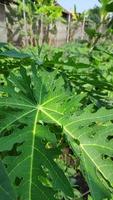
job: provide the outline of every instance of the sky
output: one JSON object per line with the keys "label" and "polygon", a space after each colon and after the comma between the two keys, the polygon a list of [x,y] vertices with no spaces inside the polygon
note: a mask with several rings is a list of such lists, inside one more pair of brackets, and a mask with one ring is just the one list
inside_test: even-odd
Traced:
{"label": "sky", "polygon": [[76,5],[77,11],[78,12],[82,12],[89,9],[94,7],[95,5],[99,5],[99,4],[98,0],[58,0],[56,1],[62,5],[62,6],[68,10],[72,11],[74,6],[75,5]]}

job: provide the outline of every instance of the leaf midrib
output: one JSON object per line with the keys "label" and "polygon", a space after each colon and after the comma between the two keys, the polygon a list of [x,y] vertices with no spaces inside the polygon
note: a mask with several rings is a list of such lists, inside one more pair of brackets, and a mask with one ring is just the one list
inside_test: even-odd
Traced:
{"label": "leaf midrib", "polygon": [[103,176],[107,181],[108,179],[100,168],[97,164],[92,158],[91,156],[90,158],[90,156],[83,146],[82,143],[80,146],[82,150],[83,152],[84,150],[84,153],[88,156],[91,161],[95,166],[98,170]]}
{"label": "leaf midrib", "polygon": [[33,134],[32,145],[31,156],[30,171],[30,177],[29,181],[30,179],[29,186],[29,200],[32,200],[32,184],[33,170],[33,166],[34,152],[35,140],[36,134],[37,122],[39,113],[40,109],[39,111],[39,106],[37,106],[37,109],[34,122],[32,134]]}

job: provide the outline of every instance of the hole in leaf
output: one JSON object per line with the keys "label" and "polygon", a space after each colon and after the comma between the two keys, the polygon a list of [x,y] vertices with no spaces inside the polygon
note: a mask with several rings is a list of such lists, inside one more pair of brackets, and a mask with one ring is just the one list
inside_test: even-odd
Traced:
{"label": "hole in leaf", "polygon": [[111,157],[110,158],[113,162],[113,157]]}
{"label": "hole in leaf", "polygon": [[11,151],[8,152],[8,155],[13,156],[19,156],[22,152],[17,150],[17,148],[23,144],[24,143],[15,143]]}
{"label": "hole in leaf", "polygon": [[113,139],[113,135],[109,135],[107,138],[108,142],[109,141]]}
{"label": "hole in leaf", "polygon": [[107,155],[102,155],[102,159],[104,160],[105,158],[105,160],[109,158],[109,156]]}
{"label": "hole in leaf", "polygon": [[108,159],[112,161],[113,161],[113,157],[106,155],[102,155],[102,159],[104,160]]}
{"label": "hole in leaf", "polygon": [[6,169],[8,167],[9,166],[5,163],[4,165]]}
{"label": "hole in leaf", "polygon": [[92,130],[90,134],[89,132],[89,136],[91,139],[92,137],[93,139],[96,134],[96,132]]}
{"label": "hole in leaf", "polygon": [[23,179],[21,176],[21,178],[17,177],[15,179],[15,185],[17,186],[21,185],[20,184]]}
{"label": "hole in leaf", "polygon": [[80,146],[80,141],[76,139],[74,139],[75,143]]}
{"label": "hole in leaf", "polygon": [[26,124],[21,124],[17,127],[20,129],[22,129],[28,125]]}
{"label": "hole in leaf", "polygon": [[90,127],[92,127],[97,124],[94,122],[92,122],[89,126]]}

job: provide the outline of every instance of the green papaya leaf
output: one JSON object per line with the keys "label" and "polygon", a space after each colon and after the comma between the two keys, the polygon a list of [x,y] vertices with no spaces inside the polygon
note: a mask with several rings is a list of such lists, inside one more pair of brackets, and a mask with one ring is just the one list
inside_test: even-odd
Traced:
{"label": "green papaya leaf", "polygon": [[7,57],[14,58],[23,59],[31,57],[30,56],[30,55],[26,53],[20,52],[14,49],[10,49],[12,50],[7,50],[3,52],[0,53],[0,57]]}
{"label": "green papaya leaf", "polygon": [[[65,196],[73,197],[73,192],[71,187],[66,177],[63,172],[56,163],[56,155],[58,155],[56,143],[56,137],[50,129],[48,124],[52,124],[56,122],[57,125],[60,125],[58,121],[63,115],[65,108],[62,104],[64,97],[66,98],[66,95],[63,94],[63,84],[62,80],[55,80],[53,73],[50,77],[48,73],[42,72],[43,76],[39,75],[34,68],[31,75],[27,74],[27,71],[23,68],[21,68],[19,76],[11,75],[9,79],[8,84],[2,92],[3,96],[0,100],[1,114],[2,117],[0,126],[1,130],[0,145],[0,152],[10,152],[5,155],[3,162],[7,167],[8,175],[11,181],[15,188],[18,198],[26,200],[46,200],[54,200],[57,191],[62,191]],[[61,83],[61,88],[59,91],[55,85]]]}
{"label": "green papaya leaf", "polygon": [[32,68],[31,72],[23,68],[21,68],[19,75],[10,75],[7,85],[1,91],[0,105],[1,111],[0,117],[1,119],[0,127],[1,131],[0,138],[0,152],[4,153],[4,157],[3,161],[7,168],[8,175],[11,181],[11,184],[14,185],[16,193],[18,198],[22,198],[28,200],[34,200],[38,198],[39,200],[43,199],[54,200],[58,191],[62,191],[66,197],[73,197],[73,191],[67,179],[62,171],[56,163],[56,159],[59,154],[57,146],[57,140],[56,133],[50,129],[50,124],[53,125],[55,124],[60,127],[62,131],[66,136],[69,143],[72,146],[73,150],[80,160],[80,165],[89,187],[92,198],[95,200],[111,199],[111,195],[113,191],[113,175],[112,171],[113,167],[113,127],[112,123],[113,117],[113,109],[108,109],[102,108],[94,112],[93,105],[89,106],[82,110],[81,101],[85,94],[71,96],[70,92],[64,90],[64,82],[62,78],[57,79],[55,73],[37,72],[36,68]]}
{"label": "green papaya leaf", "polygon": [[0,199],[3,200],[1,199],[6,200],[16,200],[16,196],[14,191],[10,183],[10,181],[7,174],[5,169],[1,161],[0,162]]}
{"label": "green papaya leaf", "polygon": [[65,133],[69,135],[69,140],[75,153],[77,154],[80,159],[81,165],[82,170],[87,181],[90,189],[90,191],[94,200],[111,199],[111,195],[113,190],[113,175],[112,171],[113,167],[113,159],[112,161],[113,155],[113,125],[108,123],[108,124],[105,122],[109,122],[113,117],[113,110],[100,109],[100,110],[95,113],[88,112],[88,110],[77,116],[75,114],[73,117],[64,127],[64,129]]}

